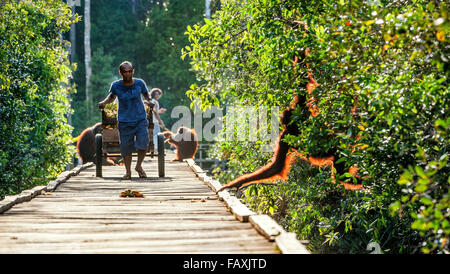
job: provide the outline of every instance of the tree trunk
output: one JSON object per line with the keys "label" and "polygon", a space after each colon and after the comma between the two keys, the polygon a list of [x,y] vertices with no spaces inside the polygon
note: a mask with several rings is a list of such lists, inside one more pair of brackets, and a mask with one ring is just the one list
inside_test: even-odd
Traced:
{"label": "tree trunk", "polygon": [[90,0],[85,0],[84,18],[84,22],[85,26],[84,32],[85,62],[85,76],[86,82],[85,86],[86,102],[86,115],[87,113],[86,119],[90,121],[90,100],[89,91],[91,72],[91,68],[90,64],[91,58],[90,33]]}
{"label": "tree trunk", "polygon": [[[74,63],[74,59],[76,50],[76,23],[71,23],[70,30],[69,35],[70,33],[70,41],[71,45],[70,56],[70,61]],[[75,7],[76,6],[72,6],[71,8],[72,12],[72,20],[75,16],[75,12],[76,14]]]}
{"label": "tree trunk", "polygon": [[[72,23],[70,27],[70,33],[69,31],[70,37],[70,62],[73,63],[74,61],[76,49],[76,23]],[[67,121],[69,125],[72,125],[72,116],[70,112],[68,112],[67,117]],[[71,9],[72,11],[72,20],[75,16],[75,12],[76,13],[75,9],[75,5],[72,5]],[[71,97],[69,93],[69,102],[71,105]],[[71,77],[70,81],[72,82],[73,80]],[[68,3],[70,2],[69,0]]]}
{"label": "tree trunk", "polygon": [[136,16],[137,9],[136,8],[136,3],[137,5],[136,0],[131,0],[132,10],[133,17],[134,16]]}
{"label": "tree trunk", "polygon": [[211,0],[205,0],[205,14],[206,18],[210,19],[211,17],[210,1]]}

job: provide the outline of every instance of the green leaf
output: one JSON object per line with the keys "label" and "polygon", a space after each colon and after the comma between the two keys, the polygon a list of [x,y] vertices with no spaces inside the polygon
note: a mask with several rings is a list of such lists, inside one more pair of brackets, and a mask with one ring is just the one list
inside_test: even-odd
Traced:
{"label": "green leaf", "polygon": [[441,156],[439,160],[439,167],[440,169],[444,168],[447,164],[448,160],[448,154],[445,154]]}
{"label": "green leaf", "polygon": [[418,175],[423,178],[427,178],[427,177],[423,169],[419,166],[415,166],[415,170],[417,174]]}
{"label": "green leaf", "polygon": [[434,213],[434,217],[438,219],[442,219],[444,216],[440,210],[435,210]]}
{"label": "green leaf", "polygon": [[210,19],[206,18],[204,18],[204,22],[205,21],[207,25],[212,25],[212,21]]}
{"label": "green leaf", "polygon": [[444,129],[446,129],[448,127],[448,123],[447,125],[446,121],[442,120],[436,120],[434,125],[436,128],[441,127]]}
{"label": "green leaf", "polygon": [[424,192],[428,189],[427,185],[423,184],[419,184],[415,187],[415,191],[419,193],[423,193]]}
{"label": "green leaf", "polygon": [[420,199],[421,202],[426,205],[430,205],[433,204],[432,200],[428,197],[424,196],[423,195]]}
{"label": "green leaf", "polygon": [[397,201],[391,204],[389,210],[390,208],[390,213],[393,217],[399,209],[400,209],[401,205],[400,201]]}

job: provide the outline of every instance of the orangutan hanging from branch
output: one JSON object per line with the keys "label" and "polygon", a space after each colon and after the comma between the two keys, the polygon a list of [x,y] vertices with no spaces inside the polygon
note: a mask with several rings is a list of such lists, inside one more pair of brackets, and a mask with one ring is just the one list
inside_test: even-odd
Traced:
{"label": "orangutan hanging from branch", "polygon": [[[307,59],[310,54],[310,50],[308,47],[303,53],[303,58],[305,62],[307,70],[308,81],[305,87],[306,93],[297,93],[289,107],[285,109],[281,115],[281,123],[283,128],[278,137],[273,150],[273,156],[270,163],[251,173],[243,175],[228,183],[222,186],[218,191],[219,192],[225,189],[234,187],[239,188],[254,184],[258,184],[266,182],[274,182],[277,180],[287,181],[289,171],[296,157],[299,157],[313,166],[322,167],[328,166],[331,167],[331,177],[336,183],[335,172],[342,175],[345,171],[345,167],[342,163],[337,164],[339,157],[337,154],[337,149],[332,149],[330,155],[324,156],[305,155],[298,152],[285,141],[284,137],[288,135],[300,135],[299,129],[296,123],[291,123],[293,113],[295,109],[300,109],[300,120],[306,120],[311,116],[315,117],[321,114],[312,92],[319,85],[314,78]],[[348,190],[359,190],[363,188],[362,183],[354,184],[343,182],[338,182]],[[347,171],[360,182],[362,178],[357,174],[358,169],[356,166],[353,166]],[[300,58],[296,55],[292,61],[294,73],[296,71]],[[295,21],[293,27],[303,26],[306,32],[308,28],[304,22]],[[356,111],[356,106],[352,108],[352,112]]]}

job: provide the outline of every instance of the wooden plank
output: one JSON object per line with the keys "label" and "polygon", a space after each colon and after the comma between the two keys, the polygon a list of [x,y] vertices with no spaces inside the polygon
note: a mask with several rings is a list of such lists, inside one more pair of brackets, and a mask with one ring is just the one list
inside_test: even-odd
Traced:
{"label": "wooden plank", "polygon": [[66,222],[41,222],[29,224],[30,223],[14,222],[2,223],[2,233],[11,232],[24,232],[51,231],[57,233],[73,232],[74,231],[82,232],[91,231],[93,232],[98,231],[102,232],[107,231],[123,231],[125,226],[127,231],[158,231],[212,231],[216,230],[233,231],[252,229],[250,226],[243,226],[241,224],[234,221],[214,222],[209,222],[201,223],[193,221],[185,221],[182,226],[177,222],[134,222],[130,223],[120,222],[113,223],[91,222],[79,223],[81,222],[75,222],[68,226]]}
{"label": "wooden plank", "polygon": [[186,159],[185,161],[187,162],[189,167],[193,170],[197,177],[198,176],[201,174],[205,174],[206,173],[202,168],[197,165],[193,159]]}
{"label": "wooden plank", "polygon": [[219,191],[218,196],[220,201],[224,201],[230,197],[230,195],[228,191],[225,190],[220,192]]}
{"label": "wooden plank", "polygon": [[255,214],[255,213],[249,209],[239,201],[236,197],[232,196],[224,197],[224,201],[226,205],[230,210],[237,220],[238,220],[242,222],[248,222],[249,215],[250,216]]}
{"label": "wooden plank", "polygon": [[199,174],[207,173],[197,165],[194,165],[191,167],[197,176],[199,176]]}
{"label": "wooden plank", "polygon": [[222,186],[219,181],[213,179],[205,174],[201,174],[200,173],[199,178],[210,187],[212,191],[216,193],[221,187]]}
{"label": "wooden plank", "polygon": [[[246,222],[250,220],[255,229],[267,238],[268,240],[273,241],[278,237],[277,244],[278,248],[284,253],[305,254],[309,254],[309,252],[296,238],[294,233],[287,233],[283,228],[267,215],[257,215],[243,204],[235,197],[230,195],[226,190],[219,193],[218,192],[219,200],[224,201],[227,207],[239,221]],[[196,175],[203,181],[215,192],[222,186],[219,182],[215,182],[205,173],[201,173]],[[190,161],[189,166],[197,173],[195,161]]]}
{"label": "wooden plank", "polygon": [[[75,170],[60,177],[49,187],[55,192],[43,192],[29,201],[15,205],[0,215],[0,253],[115,253],[119,252],[138,253],[278,253],[275,243],[268,241],[254,229],[250,223],[237,222],[233,212],[227,211],[226,207],[210,187],[198,179],[188,163],[169,163],[170,157],[174,157],[168,152],[165,178],[157,178],[157,163],[154,159],[146,158],[143,166],[150,178],[142,179],[133,177],[131,181],[123,181],[119,179],[124,174],[124,166],[103,166],[103,178],[95,178],[95,166],[91,165],[83,170]],[[139,190],[146,198],[119,198],[120,192],[126,189]]]}
{"label": "wooden plank", "polygon": [[102,142],[107,143],[107,142],[111,142],[118,143],[120,138],[119,137],[119,133],[117,128],[113,129],[103,129],[102,132]]}
{"label": "wooden plank", "polygon": [[68,180],[72,176],[78,175],[80,171],[91,166],[91,164],[85,164],[70,171],[66,171],[57,176],[56,180],[52,181],[46,186],[37,186],[31,189],[22,191],[20,194],[14,195],[7,195],[4,199],[0,201],[0,214],[8,210],[15,205],[18,204],[29,201],[33,198],[45,191],[53,191],[59,184]]}
{"label": "wooden plank", "polygon": [[251,224],[255,227],[255,229],[271,241],[274,241],[276,236],[280,235],[285,230],[269,216],[264,214],[265,215],[253,215],[249,217],[249,220]]}
{"label": "wooden plank", "polygon": [[284,232],[286,233],[282,233],[278,236],[275,239],[277,246],[281,252],[281,253],[286,254],[310,254],[310,252],[296,239],[296,235],[297,234],[288,232],[290,233]]}
{"label": "wooden plank", "polygon": [[[82,223],[79,218],[49,218],[45,219],[39,218],[27,218],[22,220],[22,223],[27,224],[40,224],[44,225],[49,224],[66,224],[70,227],[78,224],[83,223],[87,225],[131,225],[138,224],[136,225],[147,224],[150,226],[155,225],[166,224],[171,227],[174,224],[179,226],[179,219],[171,219],[167,220],[163,218],[130,218],[126,219],[122,218],[106,218],[102,219],[90,218],[84,218]],[[201,225],[206,223],[209,224],[216,222],[222,222],[228,224],[233,224],[237,222],[233,216],[217,218],[210,218],[201,220],[193,218],[183,220],[183,223],[197,223]],[[13,225],[21,221],[22,219],[18,218],[16,219],[11,219],[8,221],[2,223],[5,227],[9,225],[7,224]],[[205,227],[209,227],[207,224]]]}
{"label": "wooden plank", "polygon": [[195,165],[195,161],[192,159],[185,159],[184,162],[185,160],[190,168],[192,166]]}
{"label": "wooden plank", "polygon": [[[21,243],[28,246],[33,244],[37,246],[41,245],[52,244],[55,246],[60,245],[67,245],[67,243],[76,242],[86,242],[95,245],[93,246],[102,244],[111,246],[112,245],[142,245],[144,246],[151,245],[152,247],[173,245],[182,246],[190,246],[194,245],[199,247],[203,245],[217,245],[221,244],[223,246],[241,245],[252,246],[252,241],[261,239],[260,235],[251,236],[247,235],[240,237],[230,237],[219,238],[215,237],[211,238],[190,238],[187,236],[174,239],[163,239],[156,237],[144,237],[141,235],[134,237],[129,234],[119,235],[118,232],[105,235],[100,238],[95,238],[96,234],[92,235],[80,236],[68,234],[69,235],[62,235],[52,234],[41,240],[39,239],[33,241],[33,237],[29,238],[25,238],[20,242],[18,238],[10,237],[5,240],[18,245]],[[218,251],[221,247],[217,246]],[[1,237],[0,240],[5,241]],[[268,246],[273,246],[270,243]]]}
{"label": "wooden plank", "polygon": [[214,192],[217,192],[222,186],[219,181],[212,179],[210,180],[209,180],[211,188],[212,188]]}
{"label": "wooden plank", "polygon": [[117,242],[105,244],[93,243],[86,242],[64,243],[57,244],[53,243],[32,244],[26,245],[22,248],[12,250],[6,247],[0,247],[0,253],[17,254],[33,254],[37,253],[42,254],[58,254],[62,253],[67,254],[80,254],[84,253],[91,254],[99,253],[103,254],[116,253],[133,253],[137,254],[142,253],[149,254],[147,253],[194,254],[198,253],[203,254],[207,253],[220,254],[233,254],[254,253],[259,254],[263,253],[270,254],[277,253],[273,247],[261,246],[248,246],[244,244],[236,243],[232,243],[235,245],[223,245],[222,243],[208,242],[199,244],[179,245],[176,242],[172,244],[154,245],[150,242],[140,242],[130,241],[129,243],[123,242]]}

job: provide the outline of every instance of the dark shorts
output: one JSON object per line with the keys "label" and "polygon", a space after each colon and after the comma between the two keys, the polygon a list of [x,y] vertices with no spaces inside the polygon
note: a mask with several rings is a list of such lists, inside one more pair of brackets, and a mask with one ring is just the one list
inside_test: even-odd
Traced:
{"label": "dark shorts", "polygon": [[149,142],[148,129],[148,119],[144,119],[136,122],[119,122],[118,125],[120,141],[120,148],[122,157],[129,155],[137,150],[147,150]]}

